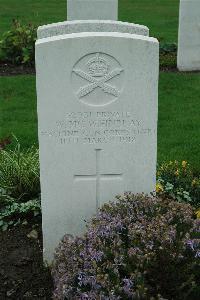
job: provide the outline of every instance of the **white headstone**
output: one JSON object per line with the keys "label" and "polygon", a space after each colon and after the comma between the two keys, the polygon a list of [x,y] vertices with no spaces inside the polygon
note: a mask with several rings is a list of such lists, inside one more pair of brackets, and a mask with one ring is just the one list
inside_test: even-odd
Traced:
{"label": "white headstone", "polygon": [[67,20],[117,20],[118,18],[118,0],[67,0]]}
{"label": "white headstone", "polygon": [[179,28],[178,51],[178,59],[177,63],[179,71],[191,71],[200,70],[200,0],[180,0]]}
{"label": "white headstone", "polygon": [[116,195],[128,191],[135,193],[149,193],[155,191],[156,175],[157,114],[158,68],[159,47],[156,39],[127,33],[94,33],[77,33],[57,36],[37,40],[36,48],[37,86],[41,181],[41,196],[42,200],[44,255],[45,259],[51,261],[54,250],[62,236],[66,233],[79,235],[85,230],[85,220],[89,219],[103,203],[113,200]]}
{"label": "white headstone", "polygon": [[[108,7],[113,11],[117,10],[118,1],[113,0],[82,0],[80,1],[74,0],[69,2],[68,0],[69,8],[68,12],[72,11],[77,20],[71,21],[60,22],[42,26],[38,27],[37,35],[38,39],[40,39],[58,35],[69,34],[73,33],[86,32],[118,32],[136,34],[147,36],[149,36],[149,29],[145,26],[132,23],[123,22],[112,20],[99,20],[106,18],[101,16],[103,16],[109,12]],[[83,9],[79,9],[77,15],[77,10],[76,8],[78,4],[83,5],[83,4],[89,6],[91,10],[98,11],[97,20],[91,20],[91,13],[86,20],[81,20],[87,17],[85,14],[87,10]],[[113,19],[112,17],[108,19]]]}
{"label": "white headstone", "polygon": [[117,21],[101,20],[79,20],[77,21],[70,21],[60,22],[52,24],[41,26],[38,28],[37,35],[38,39],[45,38],[58,35],[75,33],[84,32],[118,32],[136,34],[147,36],[149,36],[149,30],[146,26],[130,23]]}

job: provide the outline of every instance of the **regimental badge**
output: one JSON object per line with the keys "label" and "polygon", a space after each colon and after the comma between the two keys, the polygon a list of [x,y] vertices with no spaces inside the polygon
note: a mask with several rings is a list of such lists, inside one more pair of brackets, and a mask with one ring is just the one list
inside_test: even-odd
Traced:
{"label": "regimental badge", "polygon": [[[82,83],[80,87],[76,84],[77,88],[75,92],[77,96],[81,101],[91,105],[104,105],[114,101],[120,96],[121,90],[121,76],[124,70],[121,66],[118,61],[111,56],[103,53],[94,53],[86,56],[79,60],[79,61],[74,67],[72,71],[73,75],[79,83]],[[98,97],[100,98],[98,102]]]}

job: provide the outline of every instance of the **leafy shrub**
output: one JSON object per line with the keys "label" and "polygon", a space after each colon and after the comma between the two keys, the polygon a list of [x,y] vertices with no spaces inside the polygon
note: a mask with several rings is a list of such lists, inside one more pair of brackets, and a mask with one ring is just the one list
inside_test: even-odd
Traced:
{"label": "leafy shrub", "polygon": [[82,238],[66,235],[61,242],[55,254],[55,259],[52,273],[54,278],[55,286],[54,299],[99,299],[103,300],[110,299],[198,299],[198,283],[200,279],[200,243],[199,239],[200,225],[200,220],[195,220],[193,210],[190,205],[166,199],[151,198],[140,195],[125,194],[114,203],[104,205],[97,215],[90,223],[86,233]]}
{"label": "leafy shrub", "polygon": [[1,61],[18,65],[19,64],[30,65],[34,65],[35,55],[36,28],[36,27],[30,24],[26,25],[22,25],[19,21],[15,20],[13,22],[12,29],[4,33],[1,41],[0,42],[0,61]]}
{"label": "leafy shrub", "polygon": [[175,69],[177,66],[177,58],[176,54],[160,54],[160,67],[162,68],[171,69]]}
{"label": "leafy shrub", "polygon": [[30,199],[37,198],[40,193],[39,167],[39,157],[38,150],[34,146],[26,150],[22,151],[19,143],[16,139],[16,144],[13,150],[0,150],[0,189],[5,190],[7,194],[16,199],[20,199],[22,202]]}
{"label": "leafy shrub", "polygon": [[198,208],[200,205],[200,177],[194,173],[187,161],[177,162],[179,161],[171,161],[162,164],[158,169],[157,174],[158,178],[157,187],[156,189],[158,194],[163,195],[165,197],[169,197],[175,200],[187,202]]}
{"label": "leafy shrub", "polygon": [[176,68],[177,62],[177,45],[174,43],[160,43],[160,66],[163,67],[172,68]]}
{"label": "leafy shrub", "polygon": [[160,46],[160,53],[162,54],[177,53],[177,44],[175,43],[162,43],[161,41]]}
{"label": "leafy shrub", "polygon": [[19,224],[26,224],[30,219],[31,221],[34,217],[34,221],[39,220],[41,217],[41,207],[39,199],[36,199],[30,200],[24,203],[17,202],[16,199],[14,199],[2,193],[1,195],[0,193],[0,230],[6,231],[9,227],[15,226]]}

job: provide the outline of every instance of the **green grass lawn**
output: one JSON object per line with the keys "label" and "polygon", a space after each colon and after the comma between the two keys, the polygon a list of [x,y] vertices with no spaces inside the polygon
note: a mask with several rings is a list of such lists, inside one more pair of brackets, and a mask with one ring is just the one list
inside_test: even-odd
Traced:
{"label": "green grass lawn", "polygon": [[[199,99],[200,91],[200,74],[166,73],[160,73],[159,98],[158,148],[158,161],[161,162],[165,160],[187,160],[200,169],[200,155],[199,151],[200,143],[200,103]],[[0,77],[0,137],[5,137],[13,133],[17,136],[24,147],[27,147],[34,143],[37,143],[37,127],[36,106],[35,83],[35,76],[19,76],[15,77]],[[133,22],[146,25],[150,28],[150,34],[166,42],[177,42],[178,20],[178,10],[179,0],[119,0],[119,19],[123,21]],[[15,0],[0,0],[0,37],[4,31],[9,30],[12,19],[17,18],[25,22],[31,22],[38,25],[66,20],[66,0],[21,0],[20,2]]]}
{"label": "green grass lawn", "polygon": [[194,167],[200,169],[200,112],[200,103],[199,99],[200,93],[200,74],[174,73],[160,73],[159,96],[159,111],[158,134],[158,161],[160,162],[164,160],[187,160],[192,163]]}
{"label": "green grass lawn", "polygon": [[13,134],[18,138],[23,146],[28,147],[34,143],[37,143],[37,124],[36,103],[35,80],[35,76],[29,76],[25,76],[9,77],[0,77],[0,137],[3,138]]}
{"label": "green grass lawn", "polygon": [[[165,160],[187,160],[196,168],[200,169],[200,117],[200,103],[199,99],[200,91],[200,74],[160,73],[159,96],[159,112],[158,135],[158,161],[161,162]],[[13,133],[20,141],[24,147],[28,147],[34,143],[37,143],[37,127],[36,104],[35,81],[35,76],[18,76],[14,77],[0,77],[0,99],[1,107],[0,115],[2,116],[0,126],[1,129],[0,136],[5,137]]]}
{"label": "green grass lawn", "polygon": [[[179,0],[119,0],[119,20],[137,23],[145,25],[150,28],[150,35],[158,38],[161,40],[168,42],[177,42],[178,14],[178,10]],[[0,0],[0,37],[4,31],[8,30],[13,19],[17,18],[27,23],[31,22],[37,25],[51,23],[66,20],[66,6],[67,0],[22,0],[18,1],[14,0]]]}

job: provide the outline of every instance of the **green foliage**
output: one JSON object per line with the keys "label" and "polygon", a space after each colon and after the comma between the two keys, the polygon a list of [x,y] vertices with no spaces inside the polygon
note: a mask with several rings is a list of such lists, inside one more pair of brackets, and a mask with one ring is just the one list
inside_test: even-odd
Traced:
{"label": "green foliage", "polygon": [[19,65],[19,64],[30,65],[34,65],[35,57],[35,51],[36,31],[36,27],[30,24],[26,25],[22,25],[19,21],[15,20],[13,22],[12,29],[4,33],[1,41],[0,42],[0,61],[6,62]]}
{"label": "green foliage", "polygon": [[175,43],[162,43],[161,41],[160,46],[160,54],[167,54],[172,53],[170,54],[174,53],[177,53],[177,44]]}
{"label": "green foliage", "polygon": [[53,269],[53,275],[55,284],[54,299],[58,300],[71,299],[122,299],[126,300],[133,299],[172,300],[188,299],[199,299],[200,261],[200,220],[194,218],[194,211],[190,205],[167,199],[148,197],[128,193],[122,196],[118,197],[117,201],[104,205],[88,225],[88,229],[83,237],[73,237],[68,234],[64,237],[56,251]]}
{"label": "green foliage", "polygon": [[0,196],[0,230],[6,231],[9,227],[15,226],[19,224],[23,224],[25,225],[28,221],[33,219],[34,217],[34,222],[40,218],[41,216],[41,209],[40,202],[38,199],[30,200],[24,203],[17,200],[4,194],[5,193],[1,193]]}
{"label": "green foliage", "polygon": [[177,45],[174,43],[160,43],[160,67],[169,68],[176,68],[177,64]]}
{"label": "green foliage", "polygon": [[200,207],[200,176],[194,173],[187,161],[177,162],[179,161],[170,161],[159,166],[157,173],[158,179],[156,189],[159,194],[165,197],[169,197],[175,200],[182,201],[189,203],[198,208]]}
{"label": "green foliage", "polygon": [[40,191],[39,168],[39,158],[38,149],[33,146],[26,150],[22,151],[20,144],[16,139],[14,149],[0,151],[0,189],[5,190],[7,194],[14,198],[19,199],[22,203],[27,199],[32,199],[39,196]]}
{"label": "green foliage", "polygon": [[177,57],[176,53],[169,53],[165,54],[160,54],[160,66],[162,70],[162,68],[169,69],[175,69],[177,66]]}

